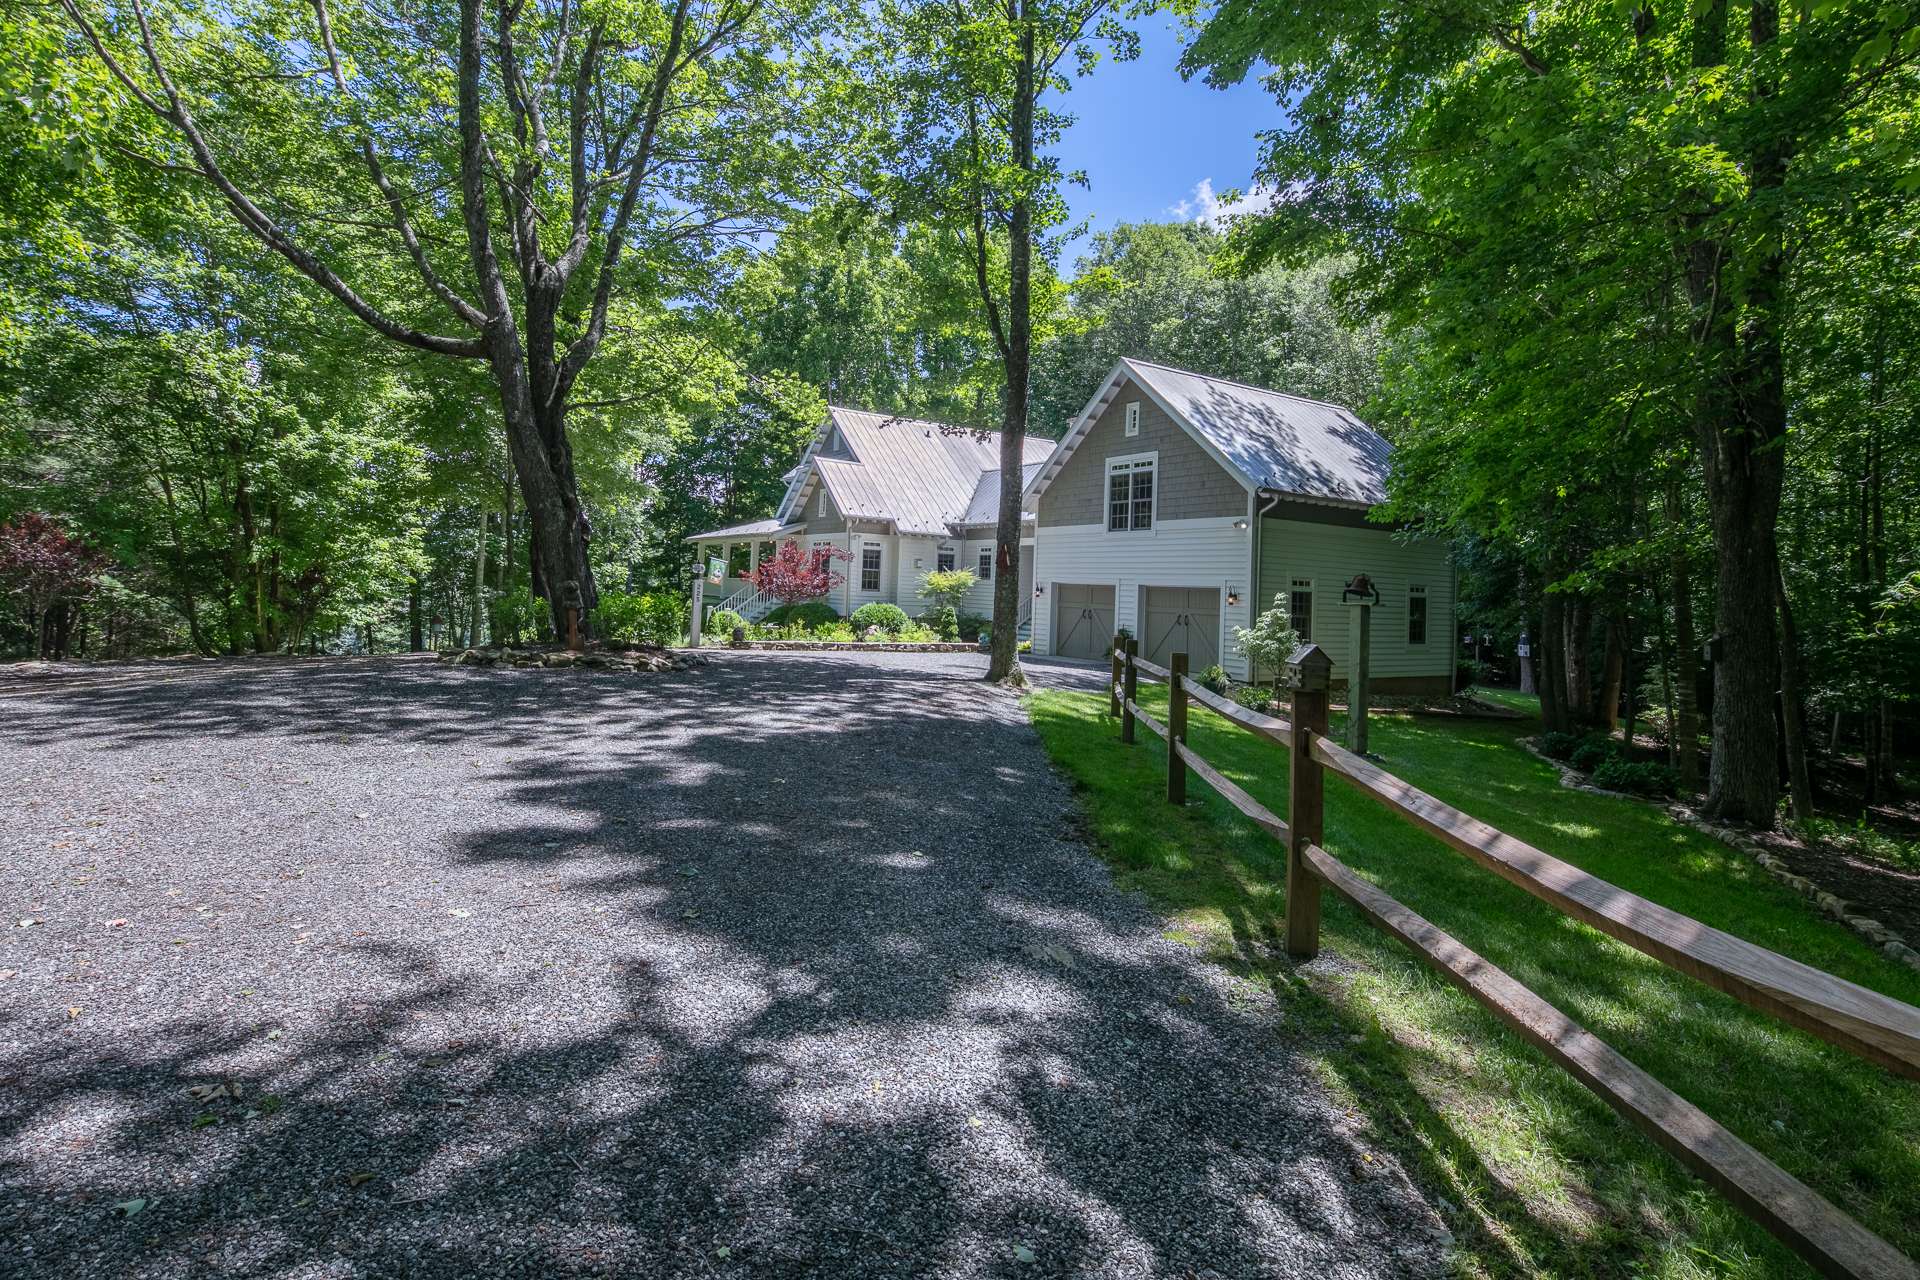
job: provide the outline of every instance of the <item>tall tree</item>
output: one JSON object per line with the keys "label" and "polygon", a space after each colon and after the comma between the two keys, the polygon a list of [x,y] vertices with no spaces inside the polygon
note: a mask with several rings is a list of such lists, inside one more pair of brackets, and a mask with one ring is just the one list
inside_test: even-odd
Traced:
{"label": "tall tree", "polygon": [[[605,6],[555,2],[429,4],[401,13],[370,4],[273,4],[236,11],[125,0],[98,14],[81,0],[60,0],[68,19],[121,88],[167,127],[168,139],[128,138],[121,143],[159,168],[212,184],[231,217],[368,326],[403,347],[485,364],[497,395],[530,532],[530,571],[559,628],[568,608],[595,604],[588,526],[568,424],[572,400],[626,303],[658,306],[662,283],[687,247],[767,228],[791,189],[814,176],[793,142],[833,113],[815,113],[803,55],[818,5],[757,0]],[[310,180],[350,150],[383,211],[378,219],[345,216],[330,185]],[[398,277],[392,253],[417,278],[411,289]],[[456,219],[465,254],[448,247]],[[630,249],[647,258],[647,272],[636,271]]]}
{"label": "tall tree", "polygon": [[898,52],[893,69],[903,89],[900,140],[909,205],[955,232],[969,259],[979,306],[1004,371],[1000,433],[1001,490],[997,515],[993,623],[987,680],[1023,683],[1017,653],[1022,477],[1030,407],[1036,300],[1036,258],[1043,271],[1058,247],[1047,235],[1067,222],[1058,160],[1044,153],[1068,120],[1044,101],[1067,90],[1072,72],[1090,74],[1105,48],[1117,59],[1136,57],[1139,40],[1123,19],[1150,11],[1154,0],[951,0],[943,4],[889,4],[884,12]]}

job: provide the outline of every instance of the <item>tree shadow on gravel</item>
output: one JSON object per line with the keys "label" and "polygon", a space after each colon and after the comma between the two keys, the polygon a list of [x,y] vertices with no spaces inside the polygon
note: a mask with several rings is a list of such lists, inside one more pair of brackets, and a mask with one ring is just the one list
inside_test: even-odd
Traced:
{"label": "tree shadow on gravel", "polygon": [[[126,1035],[60,1016],[57,982],[42,1003],[0,1006],[0,1227],[27,1275],[289,1275],[1346,1276],[1439,1273],[1436,1222],[1386,1157],[1368,1158],[1310,1086],[1282,1011],[1182,948],[1077,843],[1067,795],[1013,700],[964,669],[735,654],[693,674],[651,677],[322,665],[181,687],[50,692],[7,737],[55,731],[112,755],[134,741],[163,742],[189,759],[209,738],[271,751],[341,737],[404,778],[404,751],[490,743],[467,777],[491,799],[483,817],[449,807],[438,841],[393,851],[382,867],[398,900],[428,884],[462,906],[411,932],[377,921],[316,919],[290,964],[312,991],[272,1017],[232,995],[215,1005],[179,993],[247,982],[239,960],[211,945],[180,949],[175,976],[116,1010]],[[198,1099],[188,1089],[235,1083],[241,1095]],[[65,947],[47,966],[78,966],[80,953]]]}

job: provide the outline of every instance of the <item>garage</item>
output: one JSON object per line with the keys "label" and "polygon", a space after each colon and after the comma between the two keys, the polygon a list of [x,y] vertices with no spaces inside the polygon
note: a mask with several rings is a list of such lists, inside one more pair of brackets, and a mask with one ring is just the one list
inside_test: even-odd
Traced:
{"label": "garage", "polygon": [[1053,587],[1052,650],[1057,657],[1103,659],[1109,655],[1115,630],[1115,588],[1110,585],[1082,584],[1057,584]]}
{"label": "garage", "polygon": [[1172,653],[1183,652],[1189,656],[1189,669],[1196,673],[1220,661],[1220,593],[1218,589],[1148,587],[1143,590],[1143,620],[1142,653],[1150,661],[1166,666]]}

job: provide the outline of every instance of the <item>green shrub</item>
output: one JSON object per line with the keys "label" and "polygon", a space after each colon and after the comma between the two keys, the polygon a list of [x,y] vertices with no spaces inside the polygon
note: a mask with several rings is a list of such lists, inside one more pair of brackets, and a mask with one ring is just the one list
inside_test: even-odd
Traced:
{"label": "green shrub", "polygon": [[604,592],[594,613],[594,625],[597,632],[606,639],[620,642],[664,646],[678,643],[685,633],[689,606],[683,598],[671,593],[632,594],[621,592]]}
{"label": "green shrub", "polygon": [[1241,686],[1233,689],[1232,694],[1233,700],[1243,706],[1265,713],[1271,712],[1275,699],[1274,691],[1270,687],[1260,686]]}
{"label": "green shrub", "polygon": [[1539,742],[1542,753],[1554,759],[1564,761],[1568,760],[1583,740],[1583,736],[1578,734],[1549,731],[1540,736]]}
{"label": "green shrub", "polygon": [[840,620],[840,614],[825,602],[816,600],[777,606],[768,612],[762,620],[769,626],[778,626],[795,623],[808,628],[830,626]]}
{"label": "green shrub", "polygon": [[521,584],[493,598],[490,605],[492,634],[496,642],[516,643],[528,638],[536,642],[546,640],[552,634],[550,606],[544,597],[535,597],[527,585]]}
{"label": "green shrub", "polygon": [[936,606],[935,613],[944,610],[950,613],[957,613],[958,608],[978,580],[972,569],[933,570],[922,577],[919,594],[923,597],[934,601]]}
{"label": "green shrub", "polygon": [[1592,773],[1604,763],[1618,757],[1618,749],[1610,740],[1603,736],[1595,734],[1583,738],[1574,748],[1568,758],[1568,763],[1581,772]]}
{"label": "green shrub", "polygon": [[874,602],[859,606],[849,618],[853,629],[857,633],[864,633],[869,627],[877,627],[890,634],[897,634],[907,627],[909,619],[904,610],[892,603]]}
{"label": "green shrub", "polygon": [[1676,772],[1666,765],[1652,761],[1631,761],[1616,755],[1611,755],[1599,763],[1590,776],[1593,784],[1601,788],[1645,796],[1671,797],[1677,792],[1678,780]]}
{"label": "green shrub", "polygon": [[1231,681],[1221,664],[1216,663],[1209,666],[1199,673],[1198,680],[1201,685],[1213,692],[1224,695],[1231,689]]}
{"label": "green shrub", "polygon": [[953,607],[943,605],[922,615],[918,621],[924,626],[932,630],[941,640],[952,641],[959,639],[957,611]]}
{"label": "green shrub", "polygon": [[970,643],[977,642],[982,634],[991,631],[991,617],[968,613],[960,613],[957,618],[957,626],[958,638],[962,641]]}
{"label": "green shrub", "polygon": [[704,628],[705,633],[710,635],[729,636],[735,628],[744,628],[748,625],[742,615],[730,609],[713,609],[707,616]]}

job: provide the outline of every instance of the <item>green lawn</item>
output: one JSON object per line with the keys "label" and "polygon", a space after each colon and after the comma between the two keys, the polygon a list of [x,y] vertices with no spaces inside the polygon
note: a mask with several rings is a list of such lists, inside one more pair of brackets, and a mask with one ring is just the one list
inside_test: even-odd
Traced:
{"label": "green lawn", "polygon": [[[1143,727],[1138,745],[1122,746],[1103,697],[1041,690],[1028,700],[1033,721],[1054,758],[1075,780],[1104,852],[1123,881],[1150,894],[1177,919],[1172,935],[1236,970],[1265,979],[1285,1003],[1326,1086],[1369,1121],[1371,1139],[1399,1152],[1438,1200],[1458,1240],[1463,1274],[1583,1276],[1812,1275],[1812,1271],[1544,1058],[1328,893],[1323,960],[1298,974],[1283,955],[1284,851],[1191,775],[1185,810],[1164,803],[1165,747]],[[1920,1253],[1920,1088],[1758,1013],[1568,918],[1468,861],[1329,774],[1325,846],[1352,867],[1510,973],[1910,1255]],[[1486,722],[1376,715],[1369,744],[1388,770],[1462,809],[1620,886],[1740,936],[1908,1002],[1920,1003],[1920,975],[1882,957],[1724,846],[1674,823],[1653,806],[1563,789],[1554,770],[1516,745],[1537,722]],[[1194,749],[1284,817],[1286,754],[1194,706],[1188,734]],[[1164,712],[1165,686],[1141,684],[1141,705]]]}

